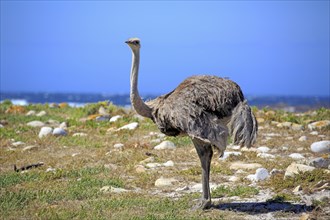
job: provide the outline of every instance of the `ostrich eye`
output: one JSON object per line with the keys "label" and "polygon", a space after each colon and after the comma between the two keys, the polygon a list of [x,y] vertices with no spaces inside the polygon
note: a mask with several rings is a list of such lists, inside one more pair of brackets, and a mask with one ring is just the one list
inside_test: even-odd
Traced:
{"label": "ostrich eye", "polygon": [[140,43],[138,41],[134,41],[136,42],[134,43],[138,45]]}

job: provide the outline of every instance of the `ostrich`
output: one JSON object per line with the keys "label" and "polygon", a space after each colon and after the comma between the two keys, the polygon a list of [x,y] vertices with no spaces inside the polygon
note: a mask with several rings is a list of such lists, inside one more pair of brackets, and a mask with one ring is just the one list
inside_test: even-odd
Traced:
{"label": "ostrich", "polygon": [[194,145],[200,160],[202,171],[202,198],[194,208],[207,209],[211,207],[211,197],[209,183],[210,169],[210,165],[213,154],[213,148],[218,150],[221,158],[226,147],[228,134],[232,135],[234,144],[250,147],[255,142],[257,134],[257,121],[246,101],[240,88],[236,83],[228,79],[220,78],[215,76],[205,75],[192,76],[186,79],[175,89],[169,93],[144,103],[138,92],[138,75],[140,56],[140,48],[141,46],[139,38],[130,38],[126,42],[132,51],[132,62],[130,80],[130,98],[132,106],[139,115],[149,118],[156,124],[161,132],[169,136],[188,135],[191,139]]}

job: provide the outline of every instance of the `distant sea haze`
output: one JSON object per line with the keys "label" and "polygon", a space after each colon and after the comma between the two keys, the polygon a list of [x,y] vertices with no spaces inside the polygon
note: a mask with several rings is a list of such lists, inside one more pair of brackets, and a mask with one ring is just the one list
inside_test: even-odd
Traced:
{"label": "distant sea haze", "polygon": [[[116,105],[126,107],[130,107],[130,99],[128,94],[118,94],[114,95],[104,94],[82,93],[40,93],[18,92],[0,92],[0,101],[9,100],[18,105],[26,105],[35,103],[39,103],[43,104],[48,103],[56,103],[67,102],[72,106],[79,107],[89,103],[93,103],[101,101],[109,101]],[[299,111],[297,112],[321,108],[321,107],[330,108],[330,96],[251,96],[247,95],[246,97],[250,105],[260,108],[267,107],[277,109],[281,109],[292,112]],[[149,100],[157,97],[157,95],[145,95],[141,98],[145,100]]]}

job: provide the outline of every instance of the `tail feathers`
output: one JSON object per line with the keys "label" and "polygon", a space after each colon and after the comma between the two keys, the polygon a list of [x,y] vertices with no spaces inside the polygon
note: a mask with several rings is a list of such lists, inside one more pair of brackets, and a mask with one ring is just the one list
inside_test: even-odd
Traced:
{"label": "tail feathers", "polygon": [[241,102],[234,108],[229,124],[229,131],[233,138],[233,143],[242,146],[251,147],[251,145],[255,143],[257,136],[258,125],[255,117],[251,109],[248,105],[246,100],[242,102]]}

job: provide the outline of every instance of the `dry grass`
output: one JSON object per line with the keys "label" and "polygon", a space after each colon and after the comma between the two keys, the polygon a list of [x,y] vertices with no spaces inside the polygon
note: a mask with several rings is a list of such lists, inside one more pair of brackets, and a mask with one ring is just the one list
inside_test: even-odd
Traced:
{"label": "dry grass", "polygon": [[[176,144],[177,150],[153,151],[154,144],[150,142],[158,137],[149,134],[158,130],[151,120],[138,120],[133,113],[104,102],[91,104],[83,108],[51,108],[47,105],[32,105],[25,107],[24,113],[4,113],[11,105],[8,101],[0,105],[0,123],[4,124],[4,128],[0,128],[0,187],[0,216],[4,219],[66,219],[70,218],[79,219],[243,219],[250,213],[215,209],[206,212],[190,210],[192,203],[200,195],[195,193],[176,194],[173,198],[169,196],[176,188],[200,182],[201,171],[197,155],[189,138],[185,137],[165,137]],[[229,168],[231,163],[238,160],[262,164],[267,169],[285,169],[293,160],[284,155],[297,151],[307,156],[314,156],[308,149],[312,142],[320,140],[318,136],[309,135],[309,130],[296,132],[289,129],[279,129],[271,125],[271,121],[291,121],[306,126],[307,122],[330,118],[330,110],[321,109],[315,114],[308,113],[303,116],[278,112],[268,114],[269,110],[260,110],[254,109],[259,117],[265,117],[265,122],[261,124],[257,146],[267,145],[278,157],[274,160],[267,160],[257,157],[256,152],[243,152],[241,156],[232,157],[225,161],[217,160],[218,154],[214,155],[211,170],[211,182],[223,184],[213,192],[213,196],[223,198],[235,196],[243,197],[254,197],[260,190],[270,188],[285,200],[296,199],[289,191],[300,184],[306,193],[311,193],[313,187],[319,180],[330,179],[329,174],[317,170],[306,175],[298,175],[296,179],[283,181],[283,176],[275,176],[257,186],[253,186],[241,176],[241,181],[234,184],[228,182],[227,177],[238,174]],[[68,123],[68,135],[63,137],[50,136],[40,139],[38,135],[40,128],[28,127],[26,123],[35,120],[46,122],[50,119]],[[123,118],[114,123],[81,120],[97,112],[100,106],[104,107],[109,114],[114,115],[121,114]],[[136,165],[152,156],[155,162],[162,163],[173,160],[175,167],[162,167],[155,169],[148,169],[142,173],[136,172]],[[175,186],[162,189],[154,187],[155,180],[161,177],[175,177],[178,181]],[[44,162],[44,166],[18,173],[14,172],[13,165],[22,166],[40,162]],[[133,131],[113,131],[126,124],[139,121],[139,128]],[[111,186],[131,190],[126,193],[101,192],[100,189],[105,186]],[[41,117],[24,115],[29,110],[46,111],[47,115]],[[279,137],[266,140],[264,133],[279,133]],[[112,146],[117,143],[123,143],[124,147],[120,151]],[[301,135],[307,135],[309,139],[305,142],[297,141]],[[330,137],[330,129],[323,129],[320,134]],[[85,137],[74,137],[73,134],[79,132],[87,133]],[[12,146],[16,141],[23,141],[24,145]],[[22,150],[27,146],[35,146],[29,150]],[[288,146],[288,150],[282,150],[282,146]],[[48,167],[54,169],[47,172]]]}

